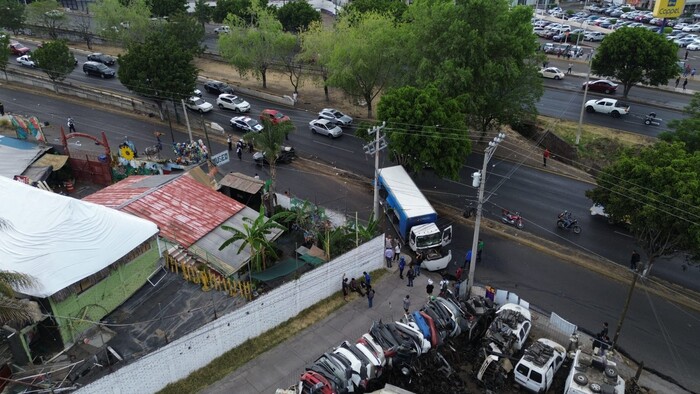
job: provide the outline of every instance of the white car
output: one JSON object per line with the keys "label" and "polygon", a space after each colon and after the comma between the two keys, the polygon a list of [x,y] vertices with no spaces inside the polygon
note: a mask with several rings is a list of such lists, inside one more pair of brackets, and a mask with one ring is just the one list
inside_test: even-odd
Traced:
{"label": "white car", "polygon": [[246,112],[250,111],[251,106],[248,102],[242,99],[235,95],[225,93],[219,95],[217,99],[216,103],[220,109],[230,109],[235,111],[239,113]]}
{"label": "white car", "polygon": [[687,26],[682,29],[683,32],[700,32],[700,24],[693,24]]}
{"label": "white car", "polygon": [[326,119],[331,121],[342,127],[351,125],[353,121],[353,118],[335,109],[329,108],[324,108],[318,113],[319,119]]}
{"label": "white car", "polygon": [[31,59],[30,55],[23,55],[19,57],[15,60],[21,65],[27,67],[35,68],[36,67],[36,63],[32,60]]}
{"label": "white car", "polygon": [[214,32],[218,34],[226,34],[230,33],[230,29],[229,26],[221,26],[214,29]]}
{"label": "white car", "polygon": [[317,120],[312,120],[309,124],[310,131],[315,134],[319,134],[328,136],[332,138],[336,138],[342,135],[343,131],[337,124],[330,120],[326,119],[315,119]]}
{"label": "white car", "polygon": [[540,338],[529,347],[516,365],[514,371],[514,381],[531,392],[544,393],[552,386],[554,376],[561,367],[566,356],[566,351],[564,347],[554,341],[544,338]]}
{"label": "white car", "polygon": [[692,42],[686,46],[686,49],[690,51],[695,51],[700,50],[700,41],[696,41],[698,40]]}
{"label": "white car", "polygon": [[238,129],[244,132],[255,132],[259,133],[263,130],[263,126],[258,122],[250,117],[244,116],[239,116],[231,119],[230,124],[234,129]]}
{"label": "white car", "polygon": [[565,75],[562,71],[555,67],[548,67],[540,70],[539,71],[540,76],[544,78],[548,78],[558,80],[564,79]]}
{"label": "white car", "polygon": [[213,104],[209,103],[201,98],[196,96],[188,98],[185,102],[185,106],[190,109],[201,113],[210,112],[213,108]]}
{"label": "white car", "polygon": [[618,118],[629,113],[630,106],[627,104],[616,99],[608,98],[605,98],[597,100],[590,100],[585,103],[585,108],[588,113],[594,113],[596,112],[606,114],[610,114],[613,118]]}
{"label": "white car", "polygon": [[588,32],[584,37],[584,41],[592,41],[590,42],[597,41],[602,41],[605,37],[605,33],[601,32]]}

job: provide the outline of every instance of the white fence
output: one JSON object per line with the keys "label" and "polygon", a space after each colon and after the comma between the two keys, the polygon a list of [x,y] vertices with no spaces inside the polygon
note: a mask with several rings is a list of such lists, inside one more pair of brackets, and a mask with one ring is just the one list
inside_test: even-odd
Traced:
{"label": "white fence", "polygon": [[210,323],[182,338],[152,353],[77,391],[79,393],[153,393],[163,388],[169,383],[182,379],[224,353],[294,317],[303,310],[339,291],[341,286],[341,278],[344,273],[349,277],[360,277],[363,271],[371,271],[383,267],[384,234],[353,250],[305,274],[297,280],[288,283],[247,304],[241,308]]}

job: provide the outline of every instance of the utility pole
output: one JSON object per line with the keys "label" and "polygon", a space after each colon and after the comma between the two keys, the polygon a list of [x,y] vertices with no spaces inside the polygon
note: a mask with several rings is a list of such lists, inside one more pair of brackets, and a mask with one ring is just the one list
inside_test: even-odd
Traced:
{"label": "utility pole", "polygon": [[587,95],[590,79],[591,69],[591,65],[592,59],[594,55],[594,50],[592,50],[590,56],[588,63],[588,69],[584,91],[583,97],[583,101],[581,107],[578,127],[576,135],[575,143],[578,147],[580,141],[582,130],[582,125]]}
{"label": "utility pole", "polygon": [[611,350],[614,350],[618,340],[624,320],[625,320],[628,309],[631,302],[632,297],[638,277],[639,276],[636,270],[633,270],[633,277],[624,307],[616,328],[615,334],[611,346]]}
{"label": "utility pole", "polygon": [[486,174],[488,163],[493,155],[499,143],[502,142],[505,137],[505,133],[499,133],[497,137],[490,141],[484,151],[484,158],[482,170],[473,173],[472,176],[473,179],[472,184],[473,187],[478,187],[478,199],[473,240],[471,250],[471,259],[469,263],[469,269],[467,290],[467,294],[471,294],[471,289],[473,285],[476,262],[477,249],[478,245],[484,195]]}
{"label": "utility pole", "polygon": [[384,121],[381,126],[375,126],[367,131],[369,135],[375,134],[375,142],[363,146],[365,153],[375,156],[374,192],[373,209],[374,219],[378,221],[379,215],[379,188],[378,184],[379,174],[379,152],[388,146],[384,137],[384,135],[380,135],[386,124]]}
{"label": "utility pole", "polygon": [[187,113],[187,109],[185,105],[185,103],[183,99],[181,99],[181,102],[184,114],[187,127],[189,135],[189,139],[191,143],[193,141],[192,132],[189,121]]}

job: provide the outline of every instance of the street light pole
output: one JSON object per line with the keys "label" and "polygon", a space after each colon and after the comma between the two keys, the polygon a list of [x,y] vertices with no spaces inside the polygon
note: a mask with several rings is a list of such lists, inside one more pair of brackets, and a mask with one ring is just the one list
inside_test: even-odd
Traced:
{"label": "street light pole", "polygon": [[488,163],[493,155],[499,143],[502,142],[505,137],[505,133],[499,133],[498,136],[493,139],[484,150],[484,158],[482,170],[473,174],[473,181],[472,185],[479,188],[475,223],[473,240],[471,250],[471,259],[469,263],[469,270],[467,290],[467,294],[470,294],[473,285],[479,235],[482,213],[486,174]]}
{"label": "street light pole", "polygon": [[591,68],[592,59],[594,55],[594,50],[592,50],[590,56],[588,63],[588,68],[584,90],[583,99],[580,112],[579,122],[576,135],[575,144],[577,147],[580,141],[582,130],[582,124],[586,101],[588,89],[590,80]]}
{"label": "street light pole", "polygon": [[636,270],[633,270],[633,277],[627,297],[623,310],[617,325],[613,340],[611,346],[611,350],[614,350],[616,346],[622,327],[624,321],[629,307],[638,277],[638,274]]}

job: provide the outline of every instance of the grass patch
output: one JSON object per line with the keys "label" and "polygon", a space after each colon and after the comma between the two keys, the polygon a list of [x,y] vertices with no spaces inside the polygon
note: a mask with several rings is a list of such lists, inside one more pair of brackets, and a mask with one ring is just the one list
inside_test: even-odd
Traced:
{"label": "grass patch", "polygon": [[[280,344],[290,338],[295,336],[303,330],[325,318],[346,304],[340,289],[340,278],[338,278],[339,291],[327,298],[304,310],[296,316],[255,338],[250,339],[239,346],[223,354],[204,367],[192,373],[186,378],[168,385],[158,393],[167,394],[192,393],[197,392],[222,379],[256,357]],[[384,268],[371,272],[372,280],[375,284],[388,273]],[[355,292],[349,295],[350,302],[359,297]]]}

